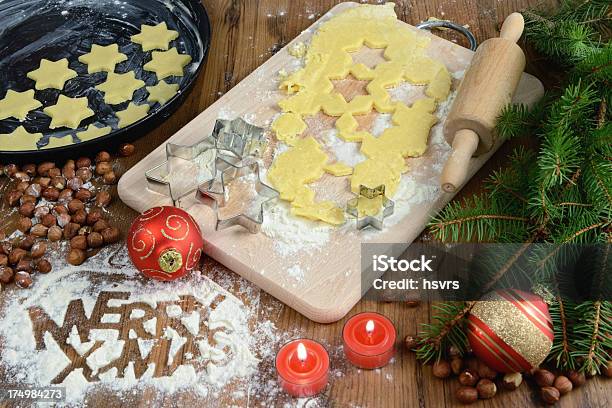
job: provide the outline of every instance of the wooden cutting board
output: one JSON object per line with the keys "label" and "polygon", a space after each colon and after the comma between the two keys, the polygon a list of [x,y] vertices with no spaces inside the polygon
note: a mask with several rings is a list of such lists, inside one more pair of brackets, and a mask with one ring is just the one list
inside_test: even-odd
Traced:
{"label": "wooden cutting board", "polygon": [[[429,181],[430,192],[421,199],[411,204],[408,212],[399,205],[396,211],[404,216],[380,232],[357,232],[353,222],[332,233],[326,244],[312,250],[285,255],[278,248],[278,242],[263,233],[251,234],[238,227],[218,231],[214,230],[214,215],[210,209],[197,203],[194,196],[181,200],[181,207],[187,210],[202,227],[207,254],[312,320],[323,323],[340,320],[361,298],[360,244],[364,242],[377,243],[412,242],[422,231],[432,216],[454,197],[440,189],[431,190],[442,168],[439,152],[432,146],[422,157],[409,160],[409,165],[420,182]],[[279,113],[277,102],[285,96],[277,90],[279,70],[293,71],[297,66],[297,59],[288,54],[288,49],[296,42],[307,42],[321,23],[335,14],[354,6],[358,3],[342,3],[333,8],[319,20],[237,85],[168,140],[173,143],[188,145],[196,142],[211,133],[216,119],[241,116],[256,125],[268,127],[273,117]],[[120,198],[128,205],[139,212],[158,205],[172,205],[168,197],[149,191],[144,172],[165,161],[165,145],[161,145],[126,173],[119,182],[118,190]],[[444,63],[457,78],[469,65],[473,52],[458,45],[407,25],[420,33],[432,37],[427,52],[432,57]],[[542,84],[534,77],[524,73],[513,101],[520,103],[531,104],[542,96]],[[334,196],[341,205],[348,198],[346,180],[325,175],[314,190],[338,190]],[[333,128],[333,119],[320,114],[308,122],[310,132],[316,136],[320,128]],[[363,87],[359,81],[349,79],[337,82],[337,89],[345,95],[360,93]],[[467,176],[472,177],[500,146],[499,142],[489,153],[471,160]],[[376,117],[374,113],[358,118],[362,128],[369,129]],[[377,57],[376,52],[359,52],[360,62],[373,62]],[[270,165],[271,151],[276,147],[272,136],[271,145],[265,157],[266,166]],[[303,276],[297,279],[289,270],[297,266]],[[458,86],[460,80],[453,80],[453,90]]]}

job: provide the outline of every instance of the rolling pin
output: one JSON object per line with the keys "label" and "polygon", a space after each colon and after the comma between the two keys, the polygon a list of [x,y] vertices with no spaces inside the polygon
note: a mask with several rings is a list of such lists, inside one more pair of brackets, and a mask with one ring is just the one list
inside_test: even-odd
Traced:
{"label": "rolling pin", "polygon": [[447,141],[452,147],[452,152],[442,173],[441,184],[444,191],[452,193],[458,189],[466,180],[470,158],[486,153],[491,149],[495,141],[494,129],[497,119],[503,108],[511,102],[525,66],[525,55],[516,43],[522,34],[524,27],[524,21],[521,13],[513,13],[504,20],[499,38],[492,38],[482,43],[476,51],[472,61],[460,85],[454,102],[445,123],[444,134]]}

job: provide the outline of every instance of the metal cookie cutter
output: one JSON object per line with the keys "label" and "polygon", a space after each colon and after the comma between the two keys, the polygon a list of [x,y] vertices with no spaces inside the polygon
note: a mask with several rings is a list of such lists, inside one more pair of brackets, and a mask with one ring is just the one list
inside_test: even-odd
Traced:
{"label": "metal cookie cutter", "polygon": [[199,184],[214,177],[214,162],[216,155],[216,139],[211,136],[207,136],[202,140],[192,145],[182,145],[170,143],[166,144],[166,161],[153,168],[146,171],[145,176],[150,190],[171,197],[174,206],[185,196],[194,192]]}
{"label": "metal cookie cutter", "polygon": [[435,20],[433,21],[425,21],[415,26],[420,29],[425,29],[429,30],[433,28],[441,27],[450,29],[458,32],[465,36],[469,42],[470,50],[475,51],[477,47],[477,41],[475,37],[471,31],[465,27],[456,23],[450,21],[442,20]]}
{"label": "metal cookie cutter", "polygon": [[[381,185],[375,188],[369,188],[360,184],[358,197],[349,200],[347,203],[346,212],[356,219],[356,227],[360,230],[370,226],[379,230],[383,230],[383,223],[385,218],[393,214],[394,210],[394,202],[385,196],[385,186]],[[372,200],[378,197],[382,197],[381,204],[382,208],[374,215],[366,215],[360,218],[358,205],[360,200],[365,199]]]}
{"label": "metal cookie cutter", "polygon": [[[216,218],[216,230],[224,229],[236,225],[240,225],[252,233],[258,233],[261,229],[264,216],[263,212],[265,204],[279,196],[279,192],[265,184],[261,181],[259,173],[259,164],[254,161],[246,164],[236,165],[219,156],[215,161],[215,178],[206,182],[199,186],[196,195],[197,199],[214,210]],[[230,185],[238,179],[245,181],[254,191],[254,197],[249,197],[245,200],[238,200],[246,204],[252,211],[247,210],[243,207],[234,214],[228,217],[220,217],[219,210],[224,207],[230,207],[233,200],[229,196]]]}
{"label": "metal cookie cutter", "polygon": [[213,132],[213,136],[216,140],[216,145],[220,155],[231,157],[231,162],[242,160],[247,157],[258,157],[262,155],[267,145],[267,139],[264,133],[264,129],[251,124],[239,117],[233,120],[227,120],[217,119]]}

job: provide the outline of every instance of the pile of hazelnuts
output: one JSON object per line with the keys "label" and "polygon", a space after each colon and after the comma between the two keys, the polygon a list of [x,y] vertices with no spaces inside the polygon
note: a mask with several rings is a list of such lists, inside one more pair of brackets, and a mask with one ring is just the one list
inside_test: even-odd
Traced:
{"label": "pile of hazelnuts", "polygon": [[[27,164],[20,167],[14,164],[0,166],[0,174],[11,178],[11,188],[5,195],[5,201],[11,207],[16,208],[19,218],[16,228],[22,233],[10,242],[4,237],[0,237],[0,282],[5,285],[13,281],[19,288],[29,288],[33,282],[32,276],[35,272],[49,273],[53,267],[45,257],[49,243],[64,240],[69,241],[70,248],[66,258],[68,263],[79,266],[89,257],[95,255],[101,247],[120,241],[120,231],[105,220],[105,209],[111,202],[111,196],[107,186],[114,184],[118,181],[111,162],[111,155],[103,150],[97,154],[94,161],[87,157],[67,161],[61,168],[52,162],[44,162],[37,165]],[[119,155],[125,157],[134,153],[134,145],[124,143],[119,150]]]}
{"label": "pile of hazelnuts", "polygon": [[[444,379],[456,375],[460,386],[455,390],[455,395],[458,401],[464,404],[470,404],[475,402],[479,399],[490,399],[496,395],[498,385],[509,391],[514,391],[520,386],[524,376],[520,373],[499,374],[473,355],[462,357],[457,348],[451,346],[447,353],[449,360],[442,359],[434,363],[432,367],[432,373],[436,378]],[[581,386],[586,382],[586,374],[576,371],[570,371],[563,375],[556,375],[551,371],[540,368],[536,368],[524,375],[531,377],[540,389],[540,397],[545,404],[555,404],[564,395],[568,393],[574,388]],[[414,351],[418,346],[418,340],[413,336],[406,336],[405,345],[410,351]],[[608,377],[612,377],[612,362],[608,362],[608,366],[604,368],[602,374]]]}

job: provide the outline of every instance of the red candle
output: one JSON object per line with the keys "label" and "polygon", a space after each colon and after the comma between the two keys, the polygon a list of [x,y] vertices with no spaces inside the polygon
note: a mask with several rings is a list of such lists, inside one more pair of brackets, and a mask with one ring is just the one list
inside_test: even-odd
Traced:
{"label": "red candle", "polygon": [[395,351],[394,346],[396,339],[396,331],[394,326],[390,320],[384,316],[377,313],[367,312],[358,314],[350,318],[346,323],[343,329],[343,335],[344,351],[347,358],[352,364],[360,368],[371,369],[379,368],[386,365],[393,356]]}
{"label": "red candle", "polygon": [[325,348],[319,343],[315,341],[307,339],[298,339],[285,344],[279,351],[276,356],[276,368],[278,375],[279,382],[286,392],[295,397],[308,397],[319,393],[324,390],[328,382],[329,370],[329,355]]}

